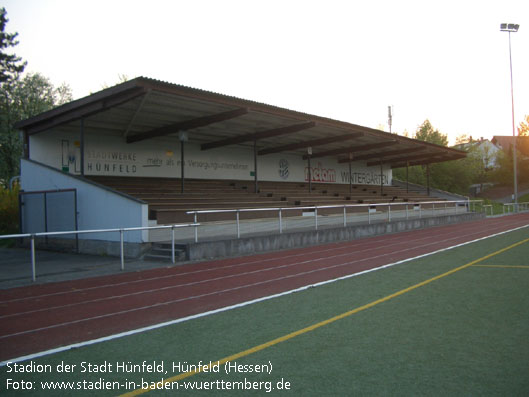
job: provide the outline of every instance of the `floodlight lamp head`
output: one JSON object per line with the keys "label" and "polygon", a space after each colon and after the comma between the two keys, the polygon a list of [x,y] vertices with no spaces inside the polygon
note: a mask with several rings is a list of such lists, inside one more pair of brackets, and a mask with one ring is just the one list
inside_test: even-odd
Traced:
{"label": "floodlight lamp head", "polygon": [[500,30],[502,31],[513,32],[517,32],[519,28],[520,25],[518,24],[508,23],[510,24],[504,23],[503,22],[500,26]]}

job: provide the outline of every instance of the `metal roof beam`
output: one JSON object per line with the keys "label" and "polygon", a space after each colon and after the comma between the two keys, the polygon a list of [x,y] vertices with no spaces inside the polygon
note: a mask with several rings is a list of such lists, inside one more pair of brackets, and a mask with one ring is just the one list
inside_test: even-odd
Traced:
{"label": "metal roof beam", "polygon": [[357,138],[363,136],[364,134],[360,132],[347,133],[349,134],[340,135],[332,137],[309,140],[302,142],[284,145],[265,149],[260,150],[258,153],[260,155],[282,152],[290,150],[294,150],[304,148],[320,146],[332,143],[345,141]]}
{"label": "metal roof beam", "polygon": [[168,135],[179,131],[183,131],[206,126],[216,123],[242,116],[243,115],[248,113],[248,108],[240,108],[237,109],[211,115],[196,118],[175,123],[127,137],[125,142],[131,143],[156,137]]}
{"label": "metal roof beam", "polygon": [[[424,145],[419,147],[411,148],[391,151],[369,154],[353,157],[353,160],[356,161],[383,158],[388,156],[392,156],[410,153],[414,153],[418,151],[425,150],[426,148]],[[342,163],[349,162],[349,159],[341,159],[337,162]]]}
{"label": "metal roof beam", "polygon": [[[399,142],[396,140],[390,140],[390,141],[364,145],[358,146],[353,146],[345,148],[330,150],[313,154],[310,158],[317,158],[322,157],[342,154],[349,153],[356,153],[369,150],[376,149],[396,144]],[[303,159],[307,159],[309,157],[304,154]]]}
{"label": "metal roof beam", "polygon": [[429,159],[413,161],[408,163],[404,162],[400,162],[396,164],[392,164],[390,168],[399,168],[406,167],[406,165],[411,166],[424,165],[434,163],[442,162],[447,161],[456,160],[458,159],[443,157],[445,156],[442,156],[438,157],[434,157]]}
{"label": "metal roof beam", "polygon": [[124,132],[123,131],[123,136],[125,139],[128,135],[137,117],[141,111],[145,103],[149,97],[153,90],[149,89],[148,88],[146,93],[143,97],[134,114],[128,124]]}
{"label": "metal roof beam", "polygon": [[408,161],[419,160],[424,158],[425,159],[430,159],[434,157],[444,156],[444,153],[436,153],[428,152],[430,153],[425,153],[417,155],[401,157],[392,159],[386,159],[382,158],[378,161],[369,162],[368,161],[367,166],[372,166],[379,165],[381,162],[386,164],[389,163],[400,163]]}
{"label": "metal roof beam", "polygon": [[[14,127],[22,129],[28,134],[31,135],[65,124],[90,116],[117,106],[134,99],[139,96],[143,95],[147,92],[142,88],[136,88],[115,94],[111,96],[87,103],[83,103],[78,107],[68,104],[62,106],[70,108],[61,113],[54,109],[47,113],[57,113],[57,115],[53,115],[47,118],[43,118],[46,113],[34,117],[34,119],[42,119],[37,121],[26,127],[27,122],[20,122]],[[78,102],[87,102],[87,100],[81,100]]]}
{"label": "metal roof beam", "polygon": [[312,121],[305,123],[287,126],[243,135],[207,143],[201,145],[201,150],[207,150],[224,146],[263,139],[297,132],[314,127],[316,123]]}

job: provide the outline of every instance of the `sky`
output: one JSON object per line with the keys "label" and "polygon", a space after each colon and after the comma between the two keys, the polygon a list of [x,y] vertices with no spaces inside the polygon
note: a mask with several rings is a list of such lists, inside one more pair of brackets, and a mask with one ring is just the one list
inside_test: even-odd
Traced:
{"label": "sky", "polygon": [[28,62],[26,72],[44,74],[54,85],[69,84],[75,100],[117,83],[122,75],[132,78],[142,76],[219,93],[388,131],[388,106],[392,106],[393,119],[392,132],[411,136],[426,119],[453,143],[459,135],[490,139],[495,135],[512,135],[511,86],[509,63],[509,33],[499,31],[501,23],[518,23],[521,29],[511,35],[516,127],[529,112],[529,0],[478,1],[341,0],[264,0],[195,0],[191,1],[137,0],[3,0],[9,19],[5,32],[18,32],[19,45],[12,50]]}

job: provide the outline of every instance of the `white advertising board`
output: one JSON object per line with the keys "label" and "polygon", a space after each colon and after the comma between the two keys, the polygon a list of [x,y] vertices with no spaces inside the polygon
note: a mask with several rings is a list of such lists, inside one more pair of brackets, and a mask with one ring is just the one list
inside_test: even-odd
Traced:
{"label": "white advertising board", "polygon": [[[181,174],[181,149],[179,141],[168,139],[153,139],[126,145],[122,137],[90,135],[85,138],[84,170],[86,175],[102,175],[140,177],[170,177],[179,178]],[[254,180],[254,161],[252,148],[228,147],[202,151],[199,145],[186,142],[184,157],[185,178]],[[80,145],[78,137],[54,132],[32,136],[30,142],[30,158],[34,160],[73,174],[80,174]],[[257,168],[258,180],[267,181],[307,182],[309,173],[307,161],[296,155],[279,153],[259,156]],[[311,177],[313,182],[349,184],[349,167],[347,163],[338,163],[336,158],[326,157],[311,160]],[[379,166],[367,167],[364,162],[353,162],[351,175],[353,184],[367,184],[380,185],[381,170]],[[382,178],[385,185],[391,184],[392,171],[390,167],[383,167]]]}

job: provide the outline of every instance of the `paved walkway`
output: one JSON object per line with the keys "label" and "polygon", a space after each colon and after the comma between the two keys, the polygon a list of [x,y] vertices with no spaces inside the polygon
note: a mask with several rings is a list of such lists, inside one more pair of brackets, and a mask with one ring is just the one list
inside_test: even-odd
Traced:
{"label": "paved walkway", "polygon": [[[511,203],[513,202],[512,198],[512,194],[508,196],[497,199],[498,202],[503,203]],[[525,196],[523,195],[529,194],[529,189],[521,191],[518,192],[518,197]]]}

